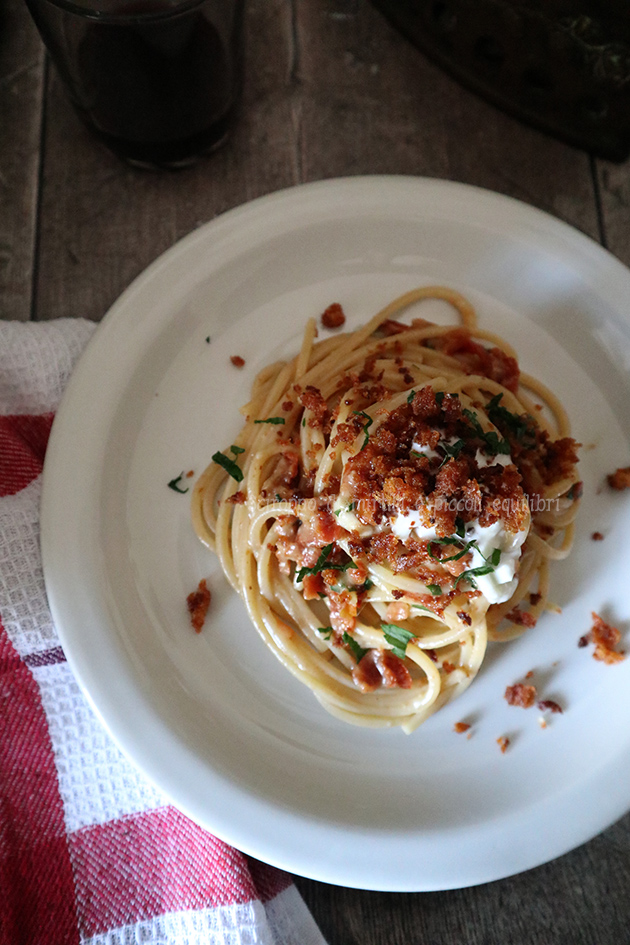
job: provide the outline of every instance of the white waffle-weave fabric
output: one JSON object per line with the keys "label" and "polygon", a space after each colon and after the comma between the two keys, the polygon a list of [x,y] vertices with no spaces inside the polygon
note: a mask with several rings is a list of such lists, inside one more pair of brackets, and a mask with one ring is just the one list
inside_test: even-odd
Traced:
{"label": "white waffle-weave fabric", "polygon": [[0,320],[0,945],[233,945],[326,945],[289,874],[251,859],[201,829],[172,806],[120,752],[89,708],[68,666],[47,606],[39,548],[39,510],[42,462],[54,414],[72,369],[96,326],[83,320],[62,319],[37,325]]}

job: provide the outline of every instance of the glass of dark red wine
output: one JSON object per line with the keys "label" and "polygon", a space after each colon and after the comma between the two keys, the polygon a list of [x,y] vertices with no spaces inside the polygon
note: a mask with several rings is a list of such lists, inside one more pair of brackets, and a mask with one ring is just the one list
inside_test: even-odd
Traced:
{"label": "glass of dark red wine", "polygon": [[135,166],[159,169],[185,167],[226,140],[238,107],[242,77],[244,0],[59,0],[27,0],[28,6],[53,61],[81,118],[112,151]]}

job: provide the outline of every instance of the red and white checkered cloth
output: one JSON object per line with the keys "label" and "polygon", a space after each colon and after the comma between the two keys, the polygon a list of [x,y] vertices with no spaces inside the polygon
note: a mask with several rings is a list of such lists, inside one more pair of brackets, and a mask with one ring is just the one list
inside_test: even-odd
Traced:
{"label": "red and white checkered cloth", "polygon": [[67,664],[47,607],[39,550],[38,531],[42,463],[53,416],[71,370],[95,327],[89,322],[65,319],[39,324],[0,321],[0,945],[132,945],[326,945],[289,875],[245,856],[203,830],[178,811],[122,756],[85,701]]}

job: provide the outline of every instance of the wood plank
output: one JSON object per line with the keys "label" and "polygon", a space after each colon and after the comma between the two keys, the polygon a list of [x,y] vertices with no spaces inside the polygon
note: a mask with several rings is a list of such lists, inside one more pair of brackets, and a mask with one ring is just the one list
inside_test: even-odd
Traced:
{"label": "wood plank", "polygon": [[44,56],[41,43],[23,0],[5,0],[0,10],[0,127],[2,134],[0,157],[0,317],[21,320],[30,319],[32,300],[32,275],[35,247],[35,231],[37,216],[38,178]]}
{"label": "wood plank", "polygon": [[298,878],[296,884],[330,945],[498,945],[549,945],[554,942],[575,945],[616,945],[627,941],[630,924],[630,898],[627,893],[630,876],[630,817],[626,817],[598,838],[554,862],[511,878],[469,889],[417,894],[395,894],[343,889]]}
{"label": "wood plank", "polygon": [[617,164],[598,160],[596,167],[601,200],[603,241],[605,246],[626,265],[630,267],[630,171],[629,162]]}
{"label": "wood plank", "polygon": [[283,0],[250,0],[247,19],[247,66],[242,114],[227,145],[189,169],[173,172],[150,172],[134,170],[112,155],[86,130],[69,105],[56,73],[51,70],[46,129],[46,161],[43,178],[37,317],[43,319],[68,316],[99,320],[119,294],[150,262],[182,236],[223,211],[262,194],[296,183],[291,105],[287,92],[292,52],[291,5]]}
{"label": "wood plank", "polygon": [[598,226],[589,156],[507,116],[454,82],[392,28],[383,16],[365,0],[297,0],[299,49],[298,70],[303,93],[300,104],[300,153],[304,179],[363,173],[391,173],[414,174],[457,180],[505,193],[550,212],[597,238]]}
{"label": "wood plank", "polygon": [[[290,0],[251,0],[248,19],[248,71],[242,116],[229,145],[191,170],[172,175],[142,173],[127,168],[90,137],[70,110],[54,72],[49,93],[37,318],[49,318],[64,314],[99,319],[119,293],[150,261],[182,235],[222,211],[258,195],[301,181],[362,173],[406,173],[457,179],[512,195],[550,211],[596,237],[599,229],[588,157],[510,119],[466,91],[430,63],[365,0],[295,0],[295,30]],[[549,167],[562,167],[562,175],[549,175]]]}

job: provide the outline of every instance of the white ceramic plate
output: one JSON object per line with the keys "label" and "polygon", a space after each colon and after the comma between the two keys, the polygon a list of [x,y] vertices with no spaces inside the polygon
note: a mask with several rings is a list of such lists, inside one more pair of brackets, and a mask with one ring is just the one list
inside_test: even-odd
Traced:
{"label": "white ceramic plate", "polygon": [[[53,614],[72,668],[99,715],[121,747],[190,817],[237,847],[273,864],[326,882],[372,889],[407,891],[458,888],[500,878],[548,861],[595,835],[630,808],[630,660],[606,667],[577,645],[595,609],[628,632],[630,612],[628,592],[630,495],[604,489],[605,473],[630,462],[630,273],[591,240],[555,219],[505,197],[444,181],[380,177],[328,181],[277,193],[226,214],[183,239],[139,277],[111,309],[79,363],[55,423],[45,469],[42,527],[45,576]],[[454,286],[477,303],[482,326],[496,329],[519,350],[523,367],[551,386],[567,404],[583,453],[584,498],[573,557],[553,569],[553,597],[562,608],[513,644],[492,647],[480,675],[467,692],[413,734],[351,727],[330,717],[266,650],[211,556],[198,543],[189,524],[189,499],[166,487],[181,471],[200,473],[214,452],[232,443],[252,378],[265,363],[296,351],[305,321],[334,301],[342,302],[351,326],[364,321],[393,296],[415,285],[438,282]],[[502,693],[532,669],[542,696],[560,701],[566,710],[541,729],[538,711],[508,707]],[[214,596],[208,622],[199,637],[190,629],[184,599],[207,576]],[[471,738],[453,732],[458,720],[472,721]],[[444,309],[431,304],[422,312],[441,319]],[[512,742],[504,755],[496,743],[505,734]],[[238,353],[247,363],[240,371],[228,359]]]}

